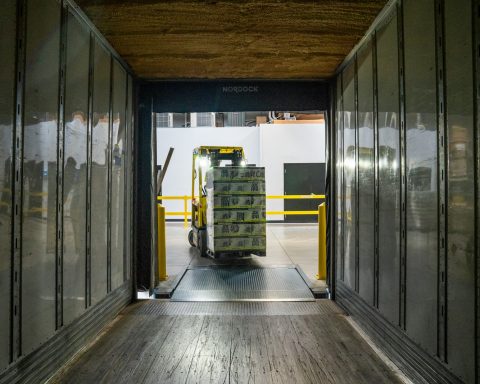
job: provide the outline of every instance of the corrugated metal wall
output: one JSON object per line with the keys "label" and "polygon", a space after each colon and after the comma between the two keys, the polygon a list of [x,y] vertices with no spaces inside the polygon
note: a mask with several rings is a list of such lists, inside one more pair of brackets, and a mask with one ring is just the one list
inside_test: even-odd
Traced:
{"label": "corrugated metal wall", "polygon": [[337,284],[340,288],[339,303],[349,295],[361,298],[358,302],[372,309],[428,355],[440,361],[459,378],[470,383],[476,381],[476,300],[478,213],[479,204],[475,199],[479,191],[475,184],[478,179],[478,118],[477,114],[478,54],[475,41],[479,15],[478,2],[469,0],[404,0],[396,3],[338,75],[335,83],[336,181],[336,248]]}
{"label": "corrugated metal wall", "polygon": [[88,23],[75,6],[66,1],[46,0],[4,0],[0,14],[0,177],[0,321],[0,381],[3,372],[49,343],[52,338],[96,308],[95,303],[106,303],[121,289],[127,303],[131,296],[131,261],[132,183],[133,81],[129,71],[99,34]]}

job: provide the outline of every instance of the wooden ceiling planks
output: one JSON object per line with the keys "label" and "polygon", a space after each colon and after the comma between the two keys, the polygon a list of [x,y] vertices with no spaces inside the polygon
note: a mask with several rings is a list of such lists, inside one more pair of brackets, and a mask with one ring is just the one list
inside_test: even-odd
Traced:
{"label": "wooden ceiling planks", "polygon": [[76,0],[79,5],[117,51],[129,64],[139,77],[151,79],[217,79],[221,78],[240,79],[311,79],[328,78],[365,33],[375,18],[386,4],[388,0],[369,0],[265,1],[252,0],[194,1],[139,0],[135,1],[117,0]]}

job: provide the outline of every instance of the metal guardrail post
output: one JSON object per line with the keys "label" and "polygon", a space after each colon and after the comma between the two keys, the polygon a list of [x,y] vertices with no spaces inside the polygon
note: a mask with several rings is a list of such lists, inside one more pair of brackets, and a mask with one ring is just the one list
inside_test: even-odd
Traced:
{"label": "metal guardrail post", "polygon": [[158,222],[158,253],[157,257],[158,271],[159,280],[164,281],[168,279],[168,276],[166,272],[166,247],[165,224],[165,208],[161,204],[157,204]]}
{"label": "metal guardrail post", "polygon": [[318,208],[318,226],[319,230],[318,235],[318,273],[316,276],[317,280],[326,280],[326,203],[321,203]]}
{"label": "metal guardrail post", "polygon": [[187,211],[187,202],[189,198],[189,196],[184,196],[184,228],[188,228],[188,215],[189,213]]}

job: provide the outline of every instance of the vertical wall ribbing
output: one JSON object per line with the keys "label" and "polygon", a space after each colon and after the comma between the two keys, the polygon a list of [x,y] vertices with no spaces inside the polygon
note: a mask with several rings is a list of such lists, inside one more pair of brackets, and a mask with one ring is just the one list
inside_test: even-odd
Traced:
{"label": "vertical wall ribbing", "polygon": [[95,39],[94,35],[92,32],[90,35],[89,63],[88,108],[87,141],[87,176],[86,199],[86,262],[86,289],[85,293],[86,301],[86,307],[90,307],[92,295],[91,290],[92,286],[91,281],[91,261],[92,251],[91,219],[92,211],[91,213],[92,195],[91,191],[92,175],[92,151],[93,105],[94,73]]}
{"label": "vertical wall ribbing", "polygon": [[378,87],[377,64],[377,42],[376,33],[374,33],[372,37],[372,54],[373,86],[373,114],[374,136],[374,232],[374,285],[374,306],[378,309],[379,285],[379,161],[378,163],[379,156],[378,133]]}
{"label": "vertical wall ribbing", "polygon": [[401,328],[405,329],[406,319],[406,246],[407,239],[406,222],[406,207],[407,203],[406,198],[406,126],[405,103],[405,85],[404,60],[403,1],[399,1],[398,5],[397,18],[398,46],[398,50],[399,90],[400,135],[399,139],[400,147],[400,177],[401,181],[400,186],[400,275],[399,283],[400,281],[399,320],[399,324]]}
{"label": "vertical wall ribbing", "polygon": [[480,269],[480,237],[480,206],[479,202],[480,194],[480,0],[473,0],[472,5],[473,51],[474,85],[474,100],[476,107],[474,110],[474,137],[475,143],[474,147],[475,153],[474,160],[475,158],[475,274],[476,272],[475,280],[476,284],[475,291],[475,304],[476,308],[475,313],[476,322],[475,331],[475,374],[476,382],[480,382]]}
{"label": "vertical wall ribbing", "polygon": [[447,279],[446,269],[447,229],[447,177],[446,173],[447,165],[447,152],[446,147],[447,139],[446,135],[445,94],[445,84],[444,73],[445,61],[444,38],[444,9],[443,0],[436,0],[435,4],[436,48],[437,102],[437,116],[438,128],[437,133],[438,169],[438,248],[439,252],[438,257],[438,315],[437,354],[440,359],[447,362],[446,337],[447,328],[446,319],[446,307],[447,303],[446,299]]}
{"label": "vertical wall ribbing", "polygon": [[133,299],[137,299],[137,239],[138,235],[137,230],[135,213],[137,210],[137,177],[138,171],[136,167],[137,162],[134,161],[136,160],[138,133],[138,129],[134,129],[135,123],[138,119],[138,86],[133,83],[133,79],[129,76],[129,83],[131,86],[131,109],[132,107],[130,118],[131,129],[130,138],[130,160],[131,168],[130,172],[131,178],[131,183],[130,187],[131,193],[130,219],[132,242],[130,248],[130,273],[132,280]]}
{"label": "vertical wall ribbing", "polygon": [[329,258],[330,260],[327,281],[330,291],[330,297],[333,301],[335,298],[336,277],[336,265],[337,246],[336,242],[337,236],[337,197],[335,193],[338,189],[336,173],[337,157],[337,122],[336,118],[337,114],[336,106],[337,94],[336,83],[331,81],[330,92],[330,105],[328,119],[325,126],[328,127],[327,137],[329,174],[330,184],[328,200],[329,218],[329,225],[326,226],[329,228]]}
{"label": "vertical wall ribbing", "polygon": [[114,62],[113,56],[110,55],[110,70],[109,103],[108,141],[107,152],[107,169],[108,167],[107,176],[107,227],[107,292],[110,292],[112,288],[112,236],[111,232],[112,210],[112,161],[113,129],[113,80]]}
{"label": "vertical wall ribbing", "polygon": [[129,187],[130,189],[130,199],[129,212],[130,218],[129,222],[130,224],[129,233],[131,237],[131,243],[128,251],[129,272],[132,282],[134,300],[136,298],[136,275],[135,271],[136,267],[136,255],[135,251],[136,247],[135,245],[136,241],[136,227],[134,224],[135,220],[134,215],[136,204],[136,190],[135,186],[136,180],[135,165],[134,161],[135,157],[135,140],[136,138],[134,126],[134,122],[136,118],[136,88],[130,75],[128,77],[128,81],[130,92],[126,97],[130,98],[129,103],[130,107],[129,124],[130,128],[129,145],[128,151],[130,167],[129,173],[130,177]]}
{"label": "vertical wall ribbing", "polygon": [[13,205],[14,209],[13,216],[13,253],[12,274],[11,278],[12,284],[12,303],[11,307],[12,321],[12,327],[11,360],[14,361],[22,354],[21,345],[21,299],[22,243],[21,239],[22,233],[22,215],[23,193],[22,181],[23,179],[23,144],[24,88],[26,49],[26,21],[27,13],[26,0],[19,0],[17,7],[17,35],[16,58],[16,98],[15,119],[14,152],[14,172]]}
{"label": "vertical wall ribbing", "polygon": [[66,6],[62,4],[60,35],[59,77],[59,91],[58,98],[59,102],[58,109],[57,154],[57,170],[56,205],[56,329],[59,329],[63,324],[63,248],[64,230],[63,226],[64,206],[63,202],[64,198],[63,188],[64,184],[64,158],[65,114],[66,70],[66,56],[67,34],[68,10]]}
{"label": "vertical wall ribbing", "polygon": [[346,192],[345,183],[345,175],[344,168],[345,170],[344,141],[344,114],[343,91],[343,73],[339,74],[340,78],[340,85],[341,89],[340,104],[340,144],[342,149],[341,156],[341,194],[342,198],[341,203],[341,232],[342,236],[341,249],[341,270],[340,277],[342,281],[345,281],[345,216],[345,196]]}
{"label": "vertical wall ribbing", "polygon": [[127,73],[125,79],[125,108],[123,116],[124,116],[124,137],[123,141],[124,143],[122,149],[123,153],[120,154],[121,159],[124,170],[124,181],[123,186],[124,190],[123,205],[123,216],[122,218],[124,223],[123,228],[123,249],[122,253],[123,257],[123,281],[128,280],[127,251],[127,246],[131,243],[127,241],[129,229],[129,204],[128,199],[130,195],[128,191],[129,179],[130,181],[129,172],[129,151],[130,139],[129,135],[130,129],[128,118],[129,113],[128,108],[129,107],[128,102],[129,98],[128,93],[130,92],[129,85],[129,78]]}
{"label": "vertical wall ribbing", "polygon": [[359,208],[360,204],[359,181],[359,132],[358,89],[358,55],[355,53],[354,64],[354,98],[355,120],[354,122],[355,126],[355,172],[354,176],[355,194],[355,233],[355,288],[356,292],[359,292],[359,280],[360,272],[359,274],[360,267],[359,263],[360,259],[359,250]]}

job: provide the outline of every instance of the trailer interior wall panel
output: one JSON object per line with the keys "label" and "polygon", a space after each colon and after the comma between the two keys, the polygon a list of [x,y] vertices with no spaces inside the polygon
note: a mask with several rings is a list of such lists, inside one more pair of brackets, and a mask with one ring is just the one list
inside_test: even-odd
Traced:
{"label": "trailer interior wall panel", "polygon": [[131,218],[133,194],[133,95],[134,81],[131,71],[73,2],[53,0],[8,0],[3,2],[0,17],[0,47],[2,54],[0,69],[0,322],[0,383],[39,382],[45,380],[103,328],[132,298],[132,278],[129,264],[132,259]]}
{"label": "trailer interior wall panel", "polygon": [[59,76],[59,60],[61,17],[61,5],[55,1],[44,1],[28,0],[27,5],[26,58],[24,112],[23,171],[22,244],[21,298],[22,339],[21,348],[22,354],[27,354],[39,346],[54,334],[56,326],[56,310],[55,306],[56,288],[56,231],[57,181],[56,173],[57,167],[57,147]]}
{"label": "trailer interior wall panel", "polygon": [[127,75],[127,100],[126,123],[125,144],[126,152],[124,157],[126,166],[126,180],[125,184],[126,192],[125,205],[126,223],[124,228],[125,238],[124,271],[124,281],[128,281],[132,276],[132,264],[133,260],[132,256],[134,240],[133,239],[134,233],[133,229],[134,215],[134,205],[133,201],[134,197],[134,180],[133,176],[134,164],[134,148],[133,144],[134,140],[134,117],[133,94],[134,96],[133,80],[131,75]]}
{"label": "trailer interior wall panel", "polygon": [[377,32],[378,124],[378,179],[379,189],[378,196],[379,232],[378,291],[378,307],[381,313],[394,324],[399,324],[399,306],[400,234],[400,181],[399,104],[398,68],[397,15],[395,11],[391,17],[390,21]]}
{"label": "trailer interior wall panel", "polygon": [[86,274],[87,236],[86,218],[87,200],[87,156],[89,61],[90,37],[90,31],[69,11],[68,16],[67,41],[65,112],[65,137],[64,152],[65,156],[63,201],[64,207],[64,240],[69,245],[64,247],[63,260],[63,272],[64,276],[63,297],[64,324],[68,324],[85,311],[87,302],[85,286]]}
{"label": "trailer interior wall panel", "polygon": [[375,202],[374,198],[375,190],[374,178],[375,174],[374,141],[373,64],[371,41],[358,53],[357,59],[358,73],[358,195],[358,259],[359,279],[358,283],[359,295],[372,306],[374,302],[375,242]]}
{"label": "trailer interior wall panel", "polygon": [[[344,205],[347,209],[339,209],[336,223],[337,275],[336,301],[357,318],[360,324],[414,382],[478,382],[479,376],[478,313],[478,261],[475,257],[478,252],[478,186],[478,149],[474,146],[479,134],[474,128],[478,125],[478,116],[475,112],[477,89],[474,63],[478,52],[473,33],[479,30],[478,2],[469,0],[443,0],[431,1],[398,0],[390,4],[389,9],[377,22],[356,52],[340,68],[336,76],[336,117],[332,129],[337,132],[336,191],[347,193],[338,197],[338,207]],[[351,246],[354,233],[349,229],[355,218],[349,208],[355,200],[354,188],[358,188],[359,219],[358,292],[353,288],[347,263],[351,258]],[[353,76],[358,78],[358,102],[356,110],[351,111],[352,95],[349,85]],[[359,175],[356,186],[351,184],[353,177],[355,166]],[[358,112],[358,127],[348,121]],[[359,157],[355,163],[351,154],[356,150]],[[377,219],[379,224],[372,231],[371,226]],[[359,135],[357,143],[350,138]]]}
{"label": "trailer interior wall panel", "polygon": [[12,160],[14,151],[13,146],[15,79],[15,64],[16,4],[15,0],[7,0],[2,5],[2,11],[0,15],[0,49],[2,56],[0,63],[0,324],[5,325],[0,328],[0,372],[6,368],[10,361],[10,327],[11,309],[10,305],[11,283],[12,211],[12,178],[13,164]]}
{"label": "trailer interior wall panel", "polygon": [[466,382],[473,382],[475,378],[475,302],[475,203],[475,192],[474,167],[479,164],[474,160],[474,118],[472,50],[472,9],[470,0],[445,1],[445,67],[446,105],[447,165],[447,230],[446,249],[447,257],[446,278],[447,282],[446,315],[447,330],[446,343],[446,355],[449,366]]}
{"label": "trailer interior wall panel", "polygon": [[337,278],[344,280],[344,244],[343,227],[344,220],[343,177],[344,168],[343,157],[343,106],[342,99],[343,95],[342,86],[342,75],[340,74],[336,77],[335,86],[335,132],[337,145],[336,149],[336,176],[335,180],[336,212],[336,218],[335,222],[336,228],[336,236],[335,240],[336,244],[336,250]]}
{"label": "trailer interior wall panel", "polygon": [[[435,47],[432,43],[435,39],[435,9],[433,2],[409,0],[404,2],[404,22],[407,27],[404,31],[405,51],[405,85],[406,95],[405,99],[406,121],[406,182],[407,186],[406,221],[406,258],[406,329],[409,336],[431,353],[435,355],[437,348],[437,326],[436,322],[437,310],[437,260],[438,256],[437,175],[437,130],[436,97]],[[422,24],[414,22],[418,18],[423,20]]]}
{"label": "trailer interior wall panel", "polygon": [[355,175],[356,165],[356,120],[355,97],[355,63],[352,62],[343,73],[343,148],[344,166],[343,170],[344,174],[343,185],[343,190],[345,202],[344,219],[344,229],[345,233],[344,246],[344,282],[354,290],[356,286],[356,238],[357,234],[356,227],[356,179]]}
{"label": "trailer interior wall panel", "polygon": [[113,114],[112,137],[112,152],[111,203],[111,248],[112,256],[111,260],[112,266],[112,289],[118,288],[124,282],[124,225],[126,217],[125,202],[125,158],[126,148],[125,144],[126,140],[126,110],[127,76],[125,71],[118,62],[115,61],[113,67]]}
{"label": "trailer interior wall panel", "polygon": [[109,206],[109,152],[110,130],[110,82],[111,60],[110,56],[99,40],[95,40],[94,46],[93,93],[93,109],[91,163],[91,259],[92,266],[91,273],[91,298],[92,304],[97,303],[106,296],[108,288],[109,272],[108,242]]}

